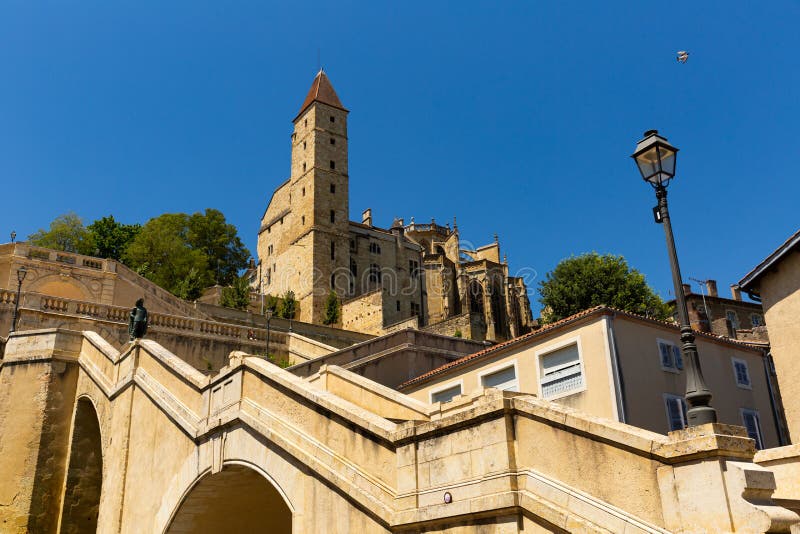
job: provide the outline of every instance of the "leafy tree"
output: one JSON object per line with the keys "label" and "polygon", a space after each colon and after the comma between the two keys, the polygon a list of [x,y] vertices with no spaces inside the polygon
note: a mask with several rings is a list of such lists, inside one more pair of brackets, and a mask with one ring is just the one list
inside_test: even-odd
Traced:
{"label": "leafy tree", "polygon": [[247,278],[243,277],[237,277],[231,286],[222,289],[220,302],[222,306],[242,310],[246,310],[250,302],[250,287]]}
{"label": "leafy tree", "polygon": [[296,311],[297,303],[294,292],[288,289],[282,298],[282,301],[278,311],[278,316],[285,319],[293,319],[295,315]]}
{"label": "leafy tree", "polygon": [[123,257],[123,261],[145,277],[176,295],[188,299],[197,298],[203,288],[212,285],[212,276],[208,269],[208,259],[202,251],[192,248],[187,239],[189,215],[180,214],[164,214],[148,221],[127,248]]}
{"label": "leafy tree", "polygon": [[670,309],[646,283],[644,275],[629,266],[623,257],[609,254],[603,255],[593,252],[562,260],[539,284],[540,302],[543,306],[542,319],[545,323],[554,322],[589,308],[603,304],[635,313],[661,319],[667,318],[670,314]]}
{"label": "leafy tree", "polygon": [[114,215],[110,215],[97,220],[90,224],[87,228],[93,239],[96,247],[96,252],[99,257],[121,260],[122,257],[127,247],[139,233],[142,227],[138,224],[128,225],[120,223],[114,219]]}
{"label": "leafy tree", "polygon": [[211,275],[213,283],[225,286],[232,284],[242,269],[246,268],[250,254],[239,237],[235,226],[227,223],[223,214],[215,209],[207,208],[204,213],[196,212],[188,218],[186,239],[192,248],[203,252],[207,259],[207,267]]}
{"label": "leafy tree", "polygon": [[337,294],[334,290],[331,290],[327,298],[325,308],[325,316],[323,319],[323,323],[327,325],[334,324],[338,322],[340,318],[341,303]]}
{"label": "leafy tree", "polygon": [[92,235],[84,226],[80,217],[72,212],[59,216],[50,223],[49,230],[40,229],[35,233],[27,237],[31,245],[49,248],[57,250],[88,255],[93,255],[95,251],[95,243]]}
{"label": "leafy tree", "polygon": [[268,294],[264,294],[264,306],[265,310],[270,308],[277,316],[277,310],[280,303],[280,299],[274,295]]}

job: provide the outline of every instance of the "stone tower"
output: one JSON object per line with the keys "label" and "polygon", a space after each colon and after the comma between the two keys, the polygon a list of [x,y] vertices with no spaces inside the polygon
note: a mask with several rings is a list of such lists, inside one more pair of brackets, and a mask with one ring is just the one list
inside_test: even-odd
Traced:
{"label": "stone tower", "polygon": [[320,69],[293,123],[290,178],[276,190],[265,213],[259,233],[258,250],[265,292],[280,296],[288,290],[294,291],[300,304],[297,319],[317,323],[323,321],[325,301],[338,276],[347,279],[349,251],[348,222],[349,218],[347,111],[343,106],[326,74]]}

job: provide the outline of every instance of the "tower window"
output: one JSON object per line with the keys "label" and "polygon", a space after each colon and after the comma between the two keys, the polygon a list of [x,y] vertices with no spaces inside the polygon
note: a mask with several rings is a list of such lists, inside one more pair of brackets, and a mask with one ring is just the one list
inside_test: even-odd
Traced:
{"label": "tower window", "polygon": [[303,216],[305,215],[301,216],[301,224],[304,225],[305,223],[305,216]]}
{"label": "tower window", "polygon": [[369,282],[381,282],[381,271],[379,265],[372,263],[369,267]]}
{"label": "tower window", "polygon": [[302,165],[302,169],[304,173],[306,170],[306,164],[305,161]]}
{"label": "tower window", "polygon": [[303,187],[302,190],[302,196],[305,196],[305,187]]}
{"label": "tower window", "polygon": [[355,239],[350,239],[350,245],[349,247],[351,252],[353,252],[357,251],[357,243]]}
{"label": "tower window", "polygon": [[305,151],[306,147],[306,141],[304,141],[303,144],[303,148]]}
{"label": "tower window", "polygon": [[381,254],[381,249],[379,244],[372,241],[369,245],[369,249],[370,253],[377,254]]}
{"label": "tower window", "polygon": [[335,222],[335,210],[330,210],[330,222]]}
{"label": "tower window", "polygon": [[334,183],[330,184],[330,192],[335,194],[336,190],[336,187]]}
{"label": "tower window", "polygon": [[333,123],[335,122],[335,117],[333,116],[330,117],[330,122]]}
{"label": "tower window", "polygon": [[400,300],[397,300],[396,303],[396,311],[401,311],[401,304]]}
{"label": "tower window", "polygon": [[331,169],[335,169],[335,161],[331,160],[330,163],[330,167]]}
{"label": "tower window", "polygon": [[308,121],[306,118],[304,121],[304,126],[307,126],[308,125]]}
{"label": "tower window", "polygon": [[335,258],[335,242],[333,241],[331,241],[330,246],[330,256],[331,260],[334,260]]}
{"label": "tower window", "polygon": [[330,138],[330,143],[331,145],[335,145],[335,138]]}

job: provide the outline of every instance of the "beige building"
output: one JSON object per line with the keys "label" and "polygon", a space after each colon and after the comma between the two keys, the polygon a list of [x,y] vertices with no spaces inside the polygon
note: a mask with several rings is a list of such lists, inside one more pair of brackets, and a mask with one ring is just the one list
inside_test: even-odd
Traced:
{"label": "beige building", "polygon": [[[686,426],[685,376],[680,348],[680,331],[675,325],[600,306],[575,315],[511,341],[497,345],[455,361],[401,384],[397,389],[422,402],[447,402],[459,395],[471,395],[489,387],[527,393],[597,416],[629,424],[663,434]],[[714,396],[712,402],[721,423],[744,426],[759,448],[769,448],[787,443],[780,435],[776,421],[776,401],[763,350],[744,343],[706,333],[697,333],[697,345],[705,378]]]}
{"label": "beige building", "polygon": [[331,291],[335,291],[342,302],[339,327],[378,335],[401,327],[434,327],[438,333],[463,335],[475,339],[504,340],[528,331],[532,322],[526,287],[521,279],[509,276],[507,261],[501,261],[498,243],[474,250],[461,249],[457,228],[415,224],[405,225],[399,218],[387,229],[374,226],[371,209],[364,210],[361,222],[349,221],[349,197],[347,112],[325,73],[320,70],[293,123],[290,177],[274,191],[261,221],[258,237],[258,268],[252,273],[251,282],[263,292],[280,296],[291,289],[299,301],[298,319],[318,324],[326,320],[325,303]]}
{"label": "beige building", "polygon": [[[739,282],[739,288],[761,302],[769,329],[771,352],[782,393],[785,398],[796,399],[800,392],[797,385],[800,381],[800,367],[797,362],[800,355],[800,286],[800,233],[799,230],[768,256]],[[795,440],[800,433],[800,405],[786,401],[785,410],[790,435]]]}

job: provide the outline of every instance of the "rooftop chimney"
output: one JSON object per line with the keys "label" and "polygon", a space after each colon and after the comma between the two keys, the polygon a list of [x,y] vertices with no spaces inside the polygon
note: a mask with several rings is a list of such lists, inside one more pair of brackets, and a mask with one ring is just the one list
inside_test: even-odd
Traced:
{"label": "rooftop chimney", "polygon": [[686,283],[682,284],[682,287],[684,295],[688,295],[692,292],[690,284],[684,284]]}
{"label": "rooftop chimney", "polygon": [[742,300],[741,294],[741,290],[738,285],[734,284],[733,283],[730,287],[733,300],[740,301]]}
{"label": "rooftop chimney", "polygon": [[367,209],[362,212],[362,222],[363,224],[368,226],[372,226],[372,213],[370,208]]}
{"label": "rooftop chimney", "polygon": [[714,297],[718,297],[717,282],[714,280],[707,280],[706,283],[706,287],[708,295],[709,296]]}

